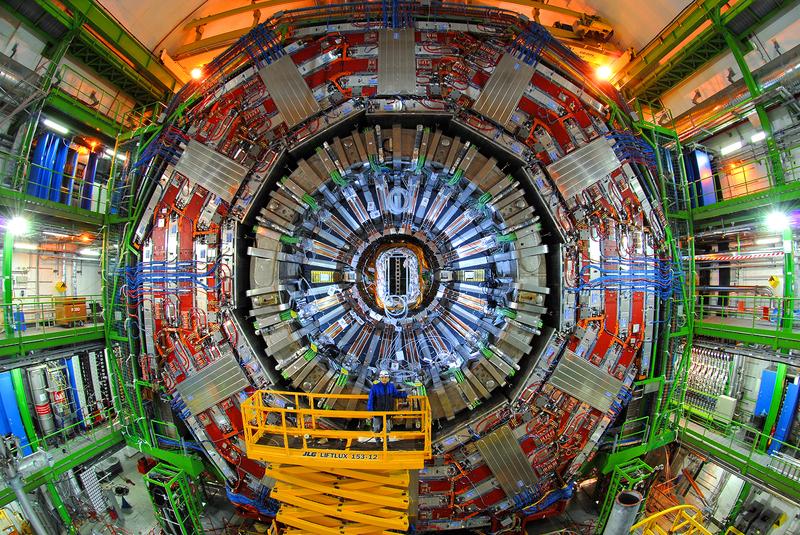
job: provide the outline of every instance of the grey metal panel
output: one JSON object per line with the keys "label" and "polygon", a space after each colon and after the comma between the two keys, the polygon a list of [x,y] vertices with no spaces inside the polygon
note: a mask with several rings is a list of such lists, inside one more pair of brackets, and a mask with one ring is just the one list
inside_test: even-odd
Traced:
{"label": "grey metal panel", "polygon": [[535,71],[534,68],[518,60],[509,54],[504,54],[488,81],[485,87],[481,92],[474,106],[475,111],[499,124],[503,125],[507,123],[518,104]]}
{"label": "grey metal panel", "polygon": [[234,357],[229,353],[218,360],[210,364],[185,380],[176,385],[176,389],[192,414],[196,415],[223,400],[241,391],[250,384],[243,371]]}
{"label": "grey metal panel", "polygon": [[477,447],[493,474],[508,497],[512,498],[527,488],[535,484],[538,480],[531,466],[509,426],[502,426],[476,443]]}
{"label": "grey metal panel", "polygon": [[604,179],[621,165],[612,148],[612,142],[604,137],[601,137],[563,157],[546,168],[562,195],[568,202],[576,195],[599,181]]}
{"label": "grey metal panel", "polygon": [[282,117],[289,128],[294,126],[320,111],[320,106],[290,56],[287,55],[261,69],[259,74]]}
{"label": "grey metal panel", "polygon": [[604,413],[608,411],[614,399],[620,391],[624,382],[615,378],[602,369],[577,355],[569,349],[565,349],[564,353],[550,379],[549,383],[556,388],[577,399],[588,404]]}
{"label": "grey metal panel", "polygon": [[378,68],[378,94],[386,95],[393,94],[414,94],[416,90],[416,68],[415,45],[415,33],[413,29],[397,30],[385,29],[379,31]]}
{"label": "grey metal panel", "polygon": [[219,153],[196,140],[191,139],[176,166],[175,170],[212,193],[230,203],[249,169],[229,158]]}

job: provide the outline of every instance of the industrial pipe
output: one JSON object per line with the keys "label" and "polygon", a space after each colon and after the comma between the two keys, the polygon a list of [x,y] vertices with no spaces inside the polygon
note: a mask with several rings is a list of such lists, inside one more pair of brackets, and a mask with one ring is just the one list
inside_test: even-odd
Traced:
{"label": "industrial pipe", "polygon": [[768,286],[696,286],[695,289],[699,291],[724,291],[740,293],[752,293],[755,295],[759,295],[772,297],[774,296],[774,292],[772,288]]}
{"label": "industrial pipe", "polygon": [[[674,126],[682,142],[701,129],[709,129],[710,125],[703,124],[703,120],[711,120],[720,110],[729,109],[748,101],[751,95],[743,80],[739,80],[715,95],[706,99],[696,106],[680,115],[674,119]],[[796,46],[791,50],[766,64],[752,73],[765,93],[761,98],[767,98],[767,90],[787,85],[792,85],[796,84],[800,75],[800,71],[794,68],[800,58],[800,46]],[[731,113],[724,118],[735,116]],[[718,124],[722,122],[717,118]]]}
{"label": "industrial pipe", "polygon": [[35,535],[48,535],[48,530],[46,530],[37,512],[33,507],[25,490],[20,475],[7,480],[8,485],[13,491],[26,519],[30,524]]}
{"label": "industrial pipe", "polygon": [[617,496],[607,521],[603,534],[606,535],[619,535],[628,534],[636,519],[641,504],[643,500],[642,494],[636,491],[625,490],[620,492]]}

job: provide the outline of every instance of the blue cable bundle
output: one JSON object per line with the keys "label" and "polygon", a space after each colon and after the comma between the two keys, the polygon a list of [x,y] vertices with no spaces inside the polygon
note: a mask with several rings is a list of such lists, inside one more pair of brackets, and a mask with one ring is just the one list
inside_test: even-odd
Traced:
{"label": "blue cable bundle", "polygon": [[[206,284],[203,279],[214,275],[219,266],[219,262],[212,263],[203,273],[196,270],[201,263],[193,260],[173,262],[160,261],[142,262],[132,267],[124,268],[123,272],[126,277],[127,290],[129,297],[136,298],[143,292],[143,285],[150,284],[149,292],[161,290],[169,283],[189,282],[195,287],[200,287],[207,291],[213,291],[220,287],[220,281],[213,285]],[[185,291],[193,291],[192,288],[186,288]]]}
{"label": "blue cable bundle", "polygon": [[620,161],[632,161],[646,166],[656,173],[657,167],[655,153],[650,145],[649,145],[642,139],[629,132],[619,131],[611,131],[605,135],[608,138],[614,140],[613,150]]}
{"label": "blue cable bundle", "polygon": [[164,437],[158,437],[159,444],[181,448],[185,448],[193,450],[201,453],[205,453],[205,450],[200,445],[195,442],[189,441],[180,441],[171,439]]}
{"label": "blue cable bundle", "polygon": [[536,502],[523,508],[522,511],[526,516],[539,512],[549,507],[558,501],[565,500],[571,498],[574,492],[574,484],[571,483],[560,489],[556,489],[547,493],[543,498]]}
{"label": "blue cable bundle", "polygon": [[170,164],[176,164],[181,155],[180,144],[188,142],[188,136],[179,129],[171,127],[166,129],[156,138],[147,145],[143,150],[139,158],[130,168],[134,169],[144,165],[157,156],[165,160]]}
{"label": "blue cable bundle", "polygon": [[542,50],[546,45],[551,44],[555,41],[549,32],[536,22],[531,22],[517,37],[511,46],[512,52],[516,52],[515,56],[528,65],[535,67],[539,60]]}
{"label": "blue cable bundle", "polygon": [[227,497],[232,503],[247,506],[254,508],[261,514],[268,516],[274,516],[277,512],[279,508],[279,503],[273,499],[268,498],[269,489],[263,487],[257,499],[253,499],[240,494],[235,493],[231,491],[230,487],[226,484],[226,491]]}
{"label": "blue cable bundle", "polygon": [[261,68],[274,62],[281,58],[286,53],[280,42],[279,37],[275,35],[273,31],[267,28],[263,25],[258,25],[241,39],[237,45],[241,46],[251,59],[255,65]]}
{"label": "blue cable bundle", "polygon": [[[590,263],[583,266],[578,275],[580,282],[576,288],[567,289],[575,294],[581,291],[605,291],[609,290],[622,291],[639,291],[656,294],[662,298],[669,298],[675,290],[675,275],[669,262],[657,258],[649,259],[627,259],[610,257],[605,259],[609,262],[625,266],[627,269],[621,271],[617,268],[610,269],[601,264]],[[583,277],[591,268],[598,272],[602,275],[587,282],[583,282]]]}

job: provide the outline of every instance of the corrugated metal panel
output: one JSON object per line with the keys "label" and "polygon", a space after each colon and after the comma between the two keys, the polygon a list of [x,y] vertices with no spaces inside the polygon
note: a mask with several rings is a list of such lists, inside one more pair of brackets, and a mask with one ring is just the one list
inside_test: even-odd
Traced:
{"label": "corrugated metal panel", "polygon": [[240,392],[250,384],[235,358],[228,354],[176,385],[176,389],[190,411],[194,415],[207,409],[225,399]]}
{"label": "corrugated metal panel", "polygon": [[507,123],[520,100],[534,73],[535,69],[508,54],[504,54],[475,103],[474,110],[484,116],[502,125]]}
{"label": "corrugated metal panel", "polygon": [[214,194],[230,203],[247,173],[248,169],[233,160],[213,150],[197,140],[191,139],[176,166],[175,170]]}
{"label": "corrugated metal panel", "polygon": [[534,484],[539,481],[513,433],[509,427],[502,426],[476,443],[482,457],[486,462],[492,473],[498,481],[506,495],[512,498]]}
{"label": "corrugated metal panel", "polygon": [[294,126],[320,111],[319,105],[291,57],[287,55],[261,69],[259,74],[282,117],[290,129]]}
{"label": "corrugated metal panel", "polygon": [[384,29],[379,31],[378,68],[378,94],[386,95],[397,94],[415,94],[416,88],[415,33],[413,29],[399,30]]}
{"label": "corrugated metal panel", "polygon": [[63,38],[68,31],[68,29],[36,2],[32,2],[28,0],[9,0],[8,5],[22,17],[32,22],[39,29],[56,40]]}
{"label": "corrugated metal panel", "polygon": [[726,25],[729,30],[736,35],[741,35],[760,21],[768,19],[771,13],[784,5],[786,0],[757,0],[759,1],[753,2]]}
{"label": "corrugated metal panel", "polygon": [[574,204],[572,198],[587,188],[604,179],[621,165],[612,148],[612,142],[604,137],[601,137],[565,156],[546,168],[562,195],[570,205]]}
{"label": "corrugated metal panel", "polygon": [[608,411],[613,401],[623,386],[623,382],[610,375],[604,370],[583,359],[567,348],[550,379],[550,384],[556,388],[577,399],[588,404],[604,413]]}

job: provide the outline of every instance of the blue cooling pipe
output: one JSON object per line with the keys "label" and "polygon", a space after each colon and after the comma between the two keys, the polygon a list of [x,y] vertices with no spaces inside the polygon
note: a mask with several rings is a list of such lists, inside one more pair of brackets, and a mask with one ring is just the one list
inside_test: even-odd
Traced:
{"label": "blue cooling pipe", "polygon": [[50,133],[45,131],[38,139],[33,154],[31,164],[32,164],[26,194],[39,197],[43,172],[42,166],[44,166],[49,145],[50,145],[51,137],[55,137]]}
{"label": "blue cooling pipe", "polygon": [[55,135],[51,135],[50,143],[48,145],[43,165],[45,166],[41,171],[38,194],[36,196],[43,199],[49,199],[51,183],[54,173],[59,148],[63,140]]}
{"label": "blue cooling pipe", "polygon": [[83,181],[84,181],[81,191],[80,207],[87,210],[91,210],[92,192],[98,160],[98,156],[95,152],[90,153],[88,162],[84,171]]}
{"label": "blue cooling pipe", "polygon": [[72,391],[72,396],[75,406],[77,419],[80,423],[82,428],[84,427],[84,419],[82,414],[82,410],[80,402],[80,397],[78,394],[78,389],[75,369],[72,358],[68,358],[64,360],[68,374],[70,386]]}
{"label": "blue cooling pipe", "polygon": [[66,140],[58,137],[56,143],[56,156],[48,192],[49,201],[60,202],[61,198],[61,192],[63,184],[64,171],[68,156],[70,143]]}
{"label": "blue cooling pipe", "polygon": [[74,183],[77,172],[79,152],[71,150],[70,154],[68,158],[70,162],[71,172],[68,178],[66,186],[66,195],[64,203],[71,206]]}
{"label": "blue cooling pipe", "polygon": [[27,437],[18,406],[10,371],[0,372],[0,433],[5,434],[12,433],[19,437],[24,455],[32,453]]}

